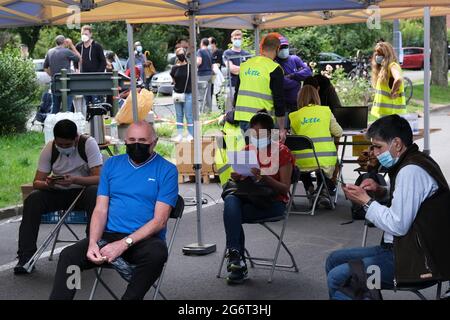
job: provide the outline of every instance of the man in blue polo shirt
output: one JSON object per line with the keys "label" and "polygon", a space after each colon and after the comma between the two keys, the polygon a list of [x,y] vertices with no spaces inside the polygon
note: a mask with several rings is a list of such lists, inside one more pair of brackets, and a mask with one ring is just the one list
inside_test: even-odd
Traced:
{"label": "man in blue polo shirt", "polygon": [[[157,142],[157,137],[153,127],[144,121],[130,125],[127,132],[126,142],[127,154],[110,158],[105,164],[100,179],[96,206],[92,215],[89,239],[84,239],[62,251],[59,260],[53,288],[50,299],[73,299],[77,289],[69,289],[66,284],[68,278],[71,274],[67,272],[69,266],[74,265],[79,266],[81,270],[90,269],[107,262],[113,262],[116,258],[121,257],[127,262],[135,266],[133,273],[122,299],[142,299],[160,275],[164,264],[167,259],[167,249],[165,241],[166,225],[171,210],[176,204],[178,193],[178,175],[176,167],[153,151]],[[100,249],[97,243],[101,239],[109,243]]]}

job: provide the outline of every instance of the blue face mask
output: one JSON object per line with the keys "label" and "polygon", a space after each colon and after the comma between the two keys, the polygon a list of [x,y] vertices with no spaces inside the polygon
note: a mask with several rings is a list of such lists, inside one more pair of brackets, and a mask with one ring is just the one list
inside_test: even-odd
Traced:
{"label": "blue face mask", "polygon": [[259,149],[263,149],[267,147],[270,143],[270,141],[268,137],[258,139],[258,138],[251,136],[250,137],[250,144],[251,144]]}
{"label": "blue face mask", "polygon": [[375,58],[375,60],[378,65],[381,65],[384,59],[384,57],[379,55],[376,55]]}
{"label": "blue face mask", "polygon": [[287,48],[279,50],[278,55],[279,58],[282,59],[287,59],[289,56],[289,48]]}
{"label": "blue face mask", "polygon": [[234,47],[236,48],[240,48],[242,44],[242,40],[238,39],[234,39],[236,40],[232,40],[234,41],[232,42]]}
{"label": "blue face mask", "polygon": [[392,145],[392,143],[389,147],[389,149],[377,156],[377,158],[382,166],[388,169],[397,163],[398,159],[399,158],[394,158],[389,151]]}

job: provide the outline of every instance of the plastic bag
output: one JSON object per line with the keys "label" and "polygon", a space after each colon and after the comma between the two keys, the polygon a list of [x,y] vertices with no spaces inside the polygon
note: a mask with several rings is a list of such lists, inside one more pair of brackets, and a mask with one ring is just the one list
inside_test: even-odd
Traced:
{"label": "plastic bag", "polygon": [[[146,89],[142,89],[137,95],[137,99],[138,115],[138,120],[144,120],[152,108],[154,100],[154,96],[153,93]],[[132,94],[129,94],[125,102],[118,112],[115,117],[117,124],[129,124],[133,123],[132,98]]]}

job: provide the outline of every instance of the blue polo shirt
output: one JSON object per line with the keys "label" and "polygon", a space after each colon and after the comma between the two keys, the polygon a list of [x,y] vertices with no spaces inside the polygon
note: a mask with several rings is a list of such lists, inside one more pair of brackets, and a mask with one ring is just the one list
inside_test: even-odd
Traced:
{"label": "blue polo shirt", "polygon": [[[174,207],[176,204],[178,193],[178,174],[176,166],[155,153],[149,160],[138,166],[133,163],[127,154],[112,157],[107,160],[103,167],[98,188],[98,196],[109,196],[109,206],[108,217],[105,232],[113,232],[131,234],[153,219],[156,202],[159,201]],[[163,229],[157,236],[165,241],[166,229]]]}

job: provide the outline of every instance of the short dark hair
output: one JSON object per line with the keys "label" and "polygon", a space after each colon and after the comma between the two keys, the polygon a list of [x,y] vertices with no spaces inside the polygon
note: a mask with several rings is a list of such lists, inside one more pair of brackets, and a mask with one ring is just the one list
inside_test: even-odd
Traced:
{"label": "short dark hair", "polygon": [[55,124],[53,131],[54,135],[55,138],[59,138],[73,140],[78,136],[77,128],[76,124],[72,121],[68,119],[64,119],[59,121]]}
{"label": "short dark hair", "polygon": [[332,86],[331,82],[329,78],[321,74],[318,74],[314,76],[314,80],[315,78],[321,90],[319,91],[322,91]]}
{"label": "short dark hair", "polygon": [[201,40],[201,44],[205,46],[208,46],[209,45],[209,41],[208,38],[202,38]]}
{"label": "short dark hair", "polygon": [[217,40],[213,37],[208,38],[210,39],[210,43],[213,44],[217,44]]}
{"label": "short dark hair", "polygon": [[319,86],[319,84],[316,78],[312,76],[310,76],[306,78],[303,83],[303,86],[308,85],[310,85],[317,89]]}
{"label": "short dark hair", "polygon": [[257,124],[261,125],[263,129],[271,130],[274,129],[274,123],[273,119],[269,114],[266,109],[264,109],[257,111],[257,112],[250,120],[250,127],[252,127],[256,125]]}
{"label": "short dark hair", "polygon": [[369,139],[375,138],[383,141],[389,143],[396,137],[400,138],[407,148],[408,147],[413,144],[413,135],[411,127],[407,120],[403,118],[396,114],[393,115],[385,116],[375,121],[368,129],[366,136]]}
{"label": "short dark hair", "polygon": [[65,40],[65,37],[63,35],[59,35],[55,37],[55,41],[58,46],[64,44]]}

